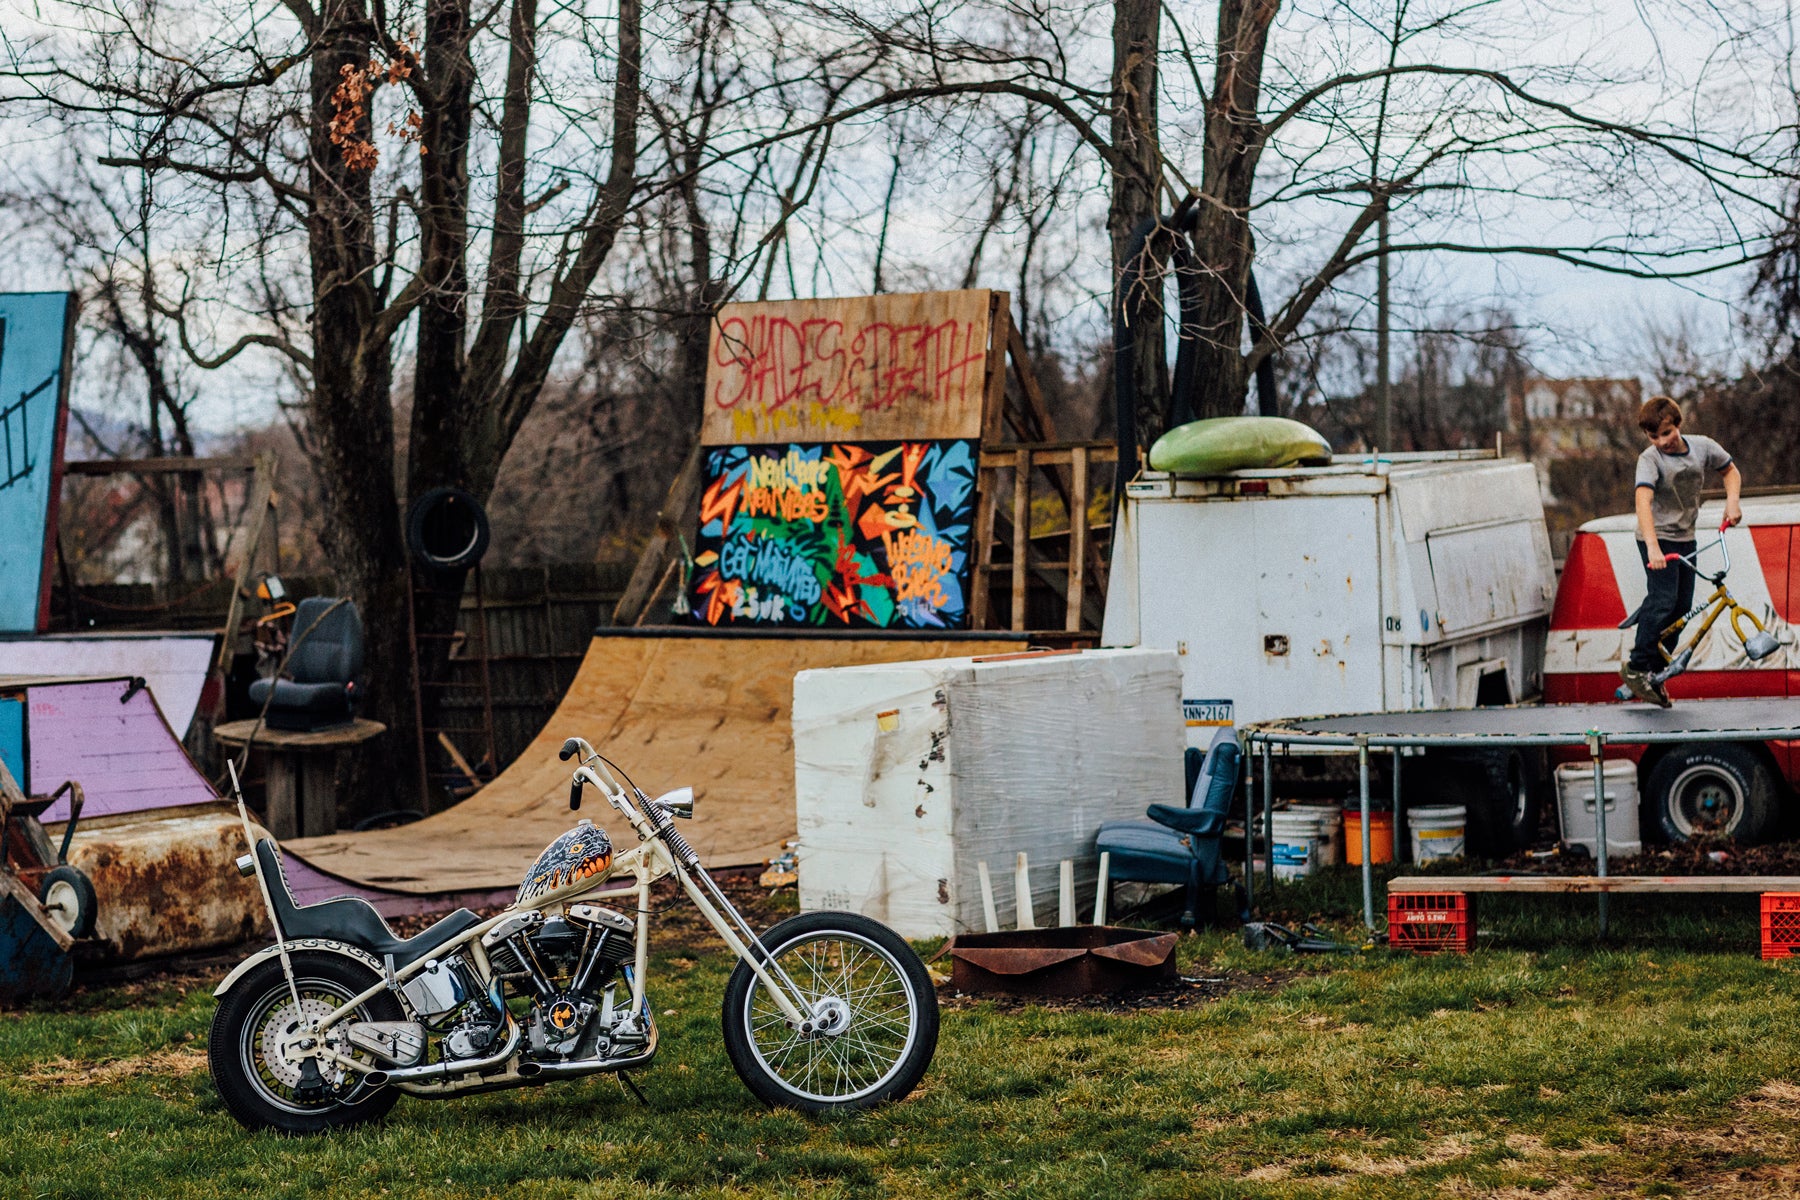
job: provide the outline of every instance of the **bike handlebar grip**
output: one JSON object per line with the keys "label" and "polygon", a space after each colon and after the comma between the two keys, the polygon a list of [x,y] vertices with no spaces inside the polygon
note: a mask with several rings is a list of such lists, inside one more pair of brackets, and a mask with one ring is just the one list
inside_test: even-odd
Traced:
{"label": "bike handlebar grip", "polygon": [[580,743],[578,738],[573,737],[566,739],[559,752],[559,760],[566,761],[579,753]]}
{"label": "bike handlebar grip", "polygon": [[569,806],[571,811],[578,811],[581,804],[584,781],[577,776],[572,782],[569,798]]}

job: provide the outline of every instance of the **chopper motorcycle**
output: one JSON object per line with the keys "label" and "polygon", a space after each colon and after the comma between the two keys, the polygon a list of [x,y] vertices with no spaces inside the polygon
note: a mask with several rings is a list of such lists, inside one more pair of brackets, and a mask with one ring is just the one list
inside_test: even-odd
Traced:
{"label": "chopper motorcycle", "polygon": [[577,737],[564,742],[561,759],[576,758],[569,808],[578,810],[585,786],[595,787],[638,835],[641,845],[615,855],[607,833],[585,820],[549,845],[526,876],[512,905],[492,918],[459,909],[411,939],[397,937],[368,902],[351,896],[300,907],[293,900],[274,841],[255,838],[239,790],[238,805],[252,849],[237,869],[258,879],[277,940],[237,966],[220,985],[208,1043],[210,1070],[227,1109],[244,1126],[301,1135],[355,1125],[385,1115],[401,1094],[445,1097],[611,1073],[636,1090],[624,1073],[651,1064],[659,1037],[646,993],[652,884],[669,874],[739,961],[723,993],[722,1026],[727,1055],[745,1084],[762,1102],[815,1113],[863,1108],[905,1097],[923,1076],[936,1047],[939,1008],[928,972],[907,943],[881,923],[851,912],[810,912],[783,920],[759,937],[707,872],[673,821],[693,814],[689,787],[652,799],[633,785],[622,786],[590,744]]}

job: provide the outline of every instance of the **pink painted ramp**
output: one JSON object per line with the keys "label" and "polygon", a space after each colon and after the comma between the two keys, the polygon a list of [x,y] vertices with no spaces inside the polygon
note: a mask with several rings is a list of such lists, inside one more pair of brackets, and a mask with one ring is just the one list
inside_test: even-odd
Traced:
{"label": "pink painted ramp", "polygon": [[[70,778],[80,783],[85,793],[84,819],[214,802],[220,798],[187,755],[147,688],[133,688],[128,679],[26,681],[19,688],[27,697],[26,743],[30,774],[24,784],[31,794],[45,795]],[[45,811],[40,819],[48,823],[68,820],[68,801],[64,797]]]}

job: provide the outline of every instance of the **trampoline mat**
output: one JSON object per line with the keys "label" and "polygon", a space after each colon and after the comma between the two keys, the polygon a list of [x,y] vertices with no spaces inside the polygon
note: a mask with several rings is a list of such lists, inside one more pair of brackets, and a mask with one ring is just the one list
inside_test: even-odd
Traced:
{"label": "trampoline mat", "polygon": [[1361,735],[1381,740],[1467,738],[1472,741],[1513,738],[1581,743],[1587,731],[1598,731],[1611,743],[1628,742],[1637,735],[1666,741],[1671,735],[1706,735],[1721,739],[1800,738],[1800,700],[1781,697],[1680,700],[1670,709],[1635,703],[1567,704],[1516,707],[1353,714],[1263,722],[1251,728],[1257,734],[1297,733],[1340,737]]}

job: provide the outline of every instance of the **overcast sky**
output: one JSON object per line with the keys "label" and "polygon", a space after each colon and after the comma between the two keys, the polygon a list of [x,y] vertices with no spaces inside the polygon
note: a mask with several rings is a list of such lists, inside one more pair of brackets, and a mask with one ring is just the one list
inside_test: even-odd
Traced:
{"label": "overcast sky", "polygon": [[[1669,124],[1702,127],[1774,128],[1792,124],[1792,93],[1784,71],[1793,34],[1783,5],[1765,2],[1723,7],[1675,0],[1584,0],[1551,6],[1528,0],[1509,0],[1489,7],[1512,23],[1506,35],[1519,55],[1539,63],[1580,62],[1624,83],[1608,89],[1598,102],[1633,115],[1652,109]],[[1425,255],[1396,261],[1396,296],[1439,306],[1504,303],[1529,327],[1533,361],[1548,374],[1635,374],[1644,369],[1646,330],[1685,328],[1701,351],[1723,365],[1751,350],[1740,332],[1749,277],[1743,269],[1678,284],[1595,274],[1539,259]],[[270,398],[281,385],[277,363],[246,358],[231,370],[203,378],[197,416],[205,427],[221,433],[272,417]],[[1055,316],[1069,341],[1087,340],[1105,330],[1108,269],[1104,236],[1091,219],[1088,228],[1067,240],[1068,272],[1073,283]],[[957,246],[941,224],[948,209],[926,193],[912,198],[895,221],[897,273],[905,287],[905,263],[930,271],[932,246]],[[802,279],[832,293],[866,289],[869,252],[851,240],[817,271],[801,270]],[[17,251],[0,257],[0,290],[43,290],[67,286],[54,264]],[[1523,205],[1481,235],[1499,241],[1539,225],[1605,221],[1606,214],[1572,215],[1566,206],[1535,212]],[[41,133],[0,122],[10,152],[0,171],[16,173],[50,151]],[[0,0],[0,26],[13,38],[36,23],[37,0]],[[77,366],[77,398],[95,404],[114,386],[97,366]],[[1282,20],[1301,24],[1308,14],[1360,10],[1333,0],[1289,0]],[[994,257],[983,286],[1010,287],[1010,268],[1002,255]],[[1172,66],[1165,70],[1165,121],[1178,117],[1179,97]],[[1291,33],[1277,30],[1270,58],[1302,54]],[[871,166],[868,193],[880,192],[879,167]],[[1283,269],[1277,250],[1267,249],[1273,271]],[[1288,256],[1303,271],[1305,256],[1296,249]],[[868,161],[877,165],[884,155],[877,146]]]}

